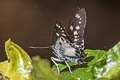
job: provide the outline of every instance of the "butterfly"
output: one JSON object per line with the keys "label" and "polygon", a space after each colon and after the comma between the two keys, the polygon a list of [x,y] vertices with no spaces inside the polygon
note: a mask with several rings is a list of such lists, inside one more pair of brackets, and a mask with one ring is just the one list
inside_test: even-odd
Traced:
{"label": "butterfly", "polygon": [[29,47],[32,48],[52,48],[53,50],[53,54],[57,57],[51,57],[51,59],[56,66],[57,66],[58,74],[60,73],[59,66],[60,65],[56,62],[64,62],[67,66],[69,70],[70,73],[72,73],[71,68],[69,65],[69,62],[73,62],[79,64],[83,64],[84,62],[85,57],[86,59],[86,53],[84,51],[84,39],[83,34],[84,36],[84,31],[86,24],[86,10],[83,8],[80,9],[79,7],[78,10],[73,18],[70,22],[68,26],[67,27],[63,27],[60,22],[57,21],[55,25],[55,27],[53,33],[53,44],[52,46],[44,47]]}
{"label": "butterfly", "polygon": [[79,9],[81,8],[79,8],[72,20],[70,22],[68,26],[67,27],[63,27],[60,22],[57,21],[55,25],[55,27],[53,33],[53,45],[51,47],[53,50],[53,52],[56,57],[51,57],[52,62],[56,65],[58,73],[59,75],[60,71],[59,68],[59,64],[56,62],[64,62],[67,66],[70,72],[71,73],[72,73],[71,68],[69,64],[69,62],[73,62],[79,64],[83,64],[84,62],[85,57],[86,59],[86,53],[84,51],[84,39],[83,34],[84,36],[84,31],[86,24],[86,10],[83,8]]}

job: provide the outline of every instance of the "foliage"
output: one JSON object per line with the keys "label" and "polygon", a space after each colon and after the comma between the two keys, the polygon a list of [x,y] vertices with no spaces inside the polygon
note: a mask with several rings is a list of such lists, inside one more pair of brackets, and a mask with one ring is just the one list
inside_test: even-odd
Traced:
{"label": "foliage", "polygon": [[61,72],[59,76],[57,73],[57,69],[55,65],[52,66],[52,69],[48,60],[42,59],[40,57],[36,56],[31,59],[33,60],[31,60],[26,52],[20,47],[17,44],[13,43],[9,38],[9,40],[5,42],[5,50],[8,58],[9,59],[3,62],[0,62],[0,80],[120,80],[120,42],[112,48],[107,51],[101,50],[94,50],[86,49],[85,51],[87,55],[87,56],[84,62],[85,62],[84,64],[80,65],[78,65],[74,63],[69,63],[72,69],[72,73],[71,75],[66,65],[61,63],[59,63],[59,67]]}
{"label": "foliage", "polygon": [[40,57],[36,56],[32,58],[33,67],[34,67],[32,71],[32,75],[34,80],[60,80],[61,79],[60,76],[59,76],[53,72],[51,70],[50,66],[49,61],[44,59],[40,59]]}
{"label": "foliage", "polygon": [[[84,60],[88,63],[86,64],[87,63],[80,65],[71,65],[72,71],[73,74],[70,74],[66,65],[60,64],[59,64],[61,72],[60,76],[64,77],[67,80],[80,80],[78,79],[83,80],[120,80],[120,76],[119,78],[120,74],[120,42],[112,48],[107,51],[101,50],[92,50],[86,49],[85,51],[87,55],[87,58]],[[55,70],[55,66],[53,66],[54,71]]]}
{"label": "foliage", "polygon": [[5,42],[5,49],[8,59],[7,61],[1,62],[0,63],[0,69],[1,75],[6,77],[11,80],[19,80],[17,79],[22,80],[31,80],[30,77],[31,68],[32,68],[31,60],[25,51],[16,44],[12,42],[11,42],[10,38],[9,40]]}

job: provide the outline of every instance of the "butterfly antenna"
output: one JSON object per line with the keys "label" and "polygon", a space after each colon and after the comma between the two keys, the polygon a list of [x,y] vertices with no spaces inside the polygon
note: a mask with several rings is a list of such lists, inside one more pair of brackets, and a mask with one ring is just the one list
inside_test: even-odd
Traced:
{"label": "butterfly antenna", "polygon": [[42,48],[51,48],[51,46],[43,47],[35,47],[31,46],[28,48],[35,48],[33,49]]}

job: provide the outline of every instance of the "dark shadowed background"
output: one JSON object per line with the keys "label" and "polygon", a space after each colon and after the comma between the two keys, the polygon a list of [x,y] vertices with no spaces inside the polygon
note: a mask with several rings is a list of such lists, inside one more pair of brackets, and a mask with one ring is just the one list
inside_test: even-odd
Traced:
{"label": "dark shadowed background", "polygon": [[50,59],[50,56],[53,56],[51,49],[29,49],[29,46],[48,46],[52,44],[52,33],[56,20],[61,21],[63,26],[67,26],[70,20],[71,20],[75,13],[78,6],[81,8],[85,8],[87,12],[87,23],[84,36],[85,38],[85,44],[86,48],[93,49],[102,49],[107,50],[117,43],[120,39],[120,4],[119,0],[0,0],[0,60],[4,60],[6,59],[6,55],[4,49],[4,42],[10,38],[16,43],[18,44],[26,50],[30,56],[40,55],[42,58],[46,58]]}

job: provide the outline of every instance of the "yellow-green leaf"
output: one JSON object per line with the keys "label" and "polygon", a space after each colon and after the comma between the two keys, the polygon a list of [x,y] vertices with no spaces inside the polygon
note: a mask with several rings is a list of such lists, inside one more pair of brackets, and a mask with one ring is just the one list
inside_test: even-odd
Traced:
{"label": "yellow-green leaf", "polygon": [[31,60],[25,51],[20,47],[16,44],[12,42],[11,42],[10,38],[9,40],[5,42],[5,49],[8,59],[9,62],[5,61],[6,62],[2,62],[1,61],[0,66],[1,64],[0,71],[4,73],[5,77],[6,76],[11,80],[31,80],[30,75],[31,70],[32,66],[31,64]]}

